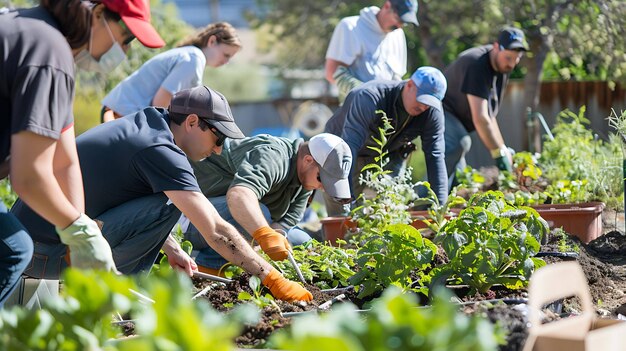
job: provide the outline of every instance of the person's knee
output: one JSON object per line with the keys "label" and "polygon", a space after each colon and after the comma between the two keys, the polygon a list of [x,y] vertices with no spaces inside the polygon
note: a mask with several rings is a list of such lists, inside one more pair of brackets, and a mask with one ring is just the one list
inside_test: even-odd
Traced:
{"label": "person's knee", "polygon": [[12,242],[13,243],[10,247],[11,253],[10,255],[4,256],[13,260],[13,264],[17,265],[19,269],[23,271],[30,262],[32,258],[34,251],[34,245],[32,240],[29,234],[25,231],[19,231],[13,235]]}
{"label": "person's knee", "polygon": [[287,233],[287,238],[289,242],[292,246],[297,246],[309,241],[312,240],[311,236],[305,231],[297,226],[293,226]]}
{"label": "person's knee", "polygon": [[471,148],[472,144],[472,140],[470,136],[468,135],[466,135],[459,140],[459,144],[463,155],[467,153]]}

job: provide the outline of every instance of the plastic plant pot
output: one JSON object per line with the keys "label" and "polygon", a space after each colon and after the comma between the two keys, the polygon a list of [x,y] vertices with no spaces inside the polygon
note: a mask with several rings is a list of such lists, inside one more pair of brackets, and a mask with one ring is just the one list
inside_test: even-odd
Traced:
{"label": "plastic plant pot", "polygon": [[546,220],[551,228],[558,228],[562,227],[564,231],[579,238],[582,242],[586,244],[602,235],[603,226],[601,217],[605,204],[601,202],[587,202],[589,203],[571,204],[548,204],[531,206],[539,213],[542,218]]}
{"label": "plastic plant pot", "polygon": [[342,216],[337,216],[335,217],[330,217],[322,218],[320,221],[322,225],[323,241],[329,241],[334,247],[336,244],[336,239],[345,239],[345,234],[350,230],[356,230],[356,223],[352,222],[350,217]]}

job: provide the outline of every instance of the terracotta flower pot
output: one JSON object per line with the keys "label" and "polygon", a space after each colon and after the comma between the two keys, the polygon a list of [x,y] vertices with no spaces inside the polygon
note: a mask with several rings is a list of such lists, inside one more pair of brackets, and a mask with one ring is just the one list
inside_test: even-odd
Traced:
{"label": "terracotta flower pot", "polygon": [[583,242],[587,243],[602,235],[603,226],[601,217],[605,204],[601,202],[587,202],[589,203],[571,204],[548,204],[531,206],[539,213],[541,217],[547,221],[551,228],[557,228],[562,227],[564,231],[577,237]]}

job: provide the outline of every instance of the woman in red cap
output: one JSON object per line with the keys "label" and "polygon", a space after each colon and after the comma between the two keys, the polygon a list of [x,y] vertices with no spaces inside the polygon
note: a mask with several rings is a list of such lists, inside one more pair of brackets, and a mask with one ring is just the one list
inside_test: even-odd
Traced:
{"label": "woman in red cap", "polygon": [[[109,245],[103,237],[96,223],[84,214],[84,199],[83,186],[75,143],[72,108],[74,93],[74,62],[79,68],[107,72],[123,61],[129,42],[136,38],[145,46],[154,48],[163,46],[164,42],[151,25],[147,0],[106,0],[100,1],[62,0],[42,0],[39,7],[0,12],[0,135],[0,179],[10,176],[12,186],[21,199],[48,221],[55,225],[61,241],[69,247],[72,264],[76,267],[114,270],[115,266]],[[20,276],[32,258],[33,246],[30,236],[19,221],[0,202],[0,308],[15,287]]]}

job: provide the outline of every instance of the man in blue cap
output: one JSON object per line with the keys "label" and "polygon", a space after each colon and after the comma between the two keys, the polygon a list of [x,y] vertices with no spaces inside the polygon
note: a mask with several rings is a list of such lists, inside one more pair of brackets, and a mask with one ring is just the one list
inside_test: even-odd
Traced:
{"label": "man in blue cap", "polygon": [[529,50],[524,38],[524,34],[520,29],[510,27],[502,29],[497,41],[492,44],[471,48],[461,53],[458,58],[445,69],[444,74],[449,82],[450,89],[446,93],[443,103],[445,114],[445,139],[447,172],[450,176],[450,186],[453,185],[456,168],[462,169],[465,165],[464,155],[471,149],[471,140],[469,133],[476,131],[481,140],[491,153],[497,166],[501,170],[511,170],[512,156],[504,141],[496,118],[508,81],[511,72],[519,62],[524,52]]}
{"label": "man in blue cap", "polygon": [[[338,109],[326,124],[325,131],[339,136],[346,141],[352,152],[351,187],[353,199],[363,191],[363,185],[359,184],[359,173],[364,166],[373,162],[376,155],[368,146],[375,146],[372,136],[377,137],[382,126],[381,116],[377,111],[384,111],[394,128],[385,148],[388,152],[389,162],[386,166],[396,176],[405,168],[406,159],[415,148],[411,141],[420,136],[426,160],[428,179],[441,204],[447,200],[447,175],[444,158],[444,115],[441,101],[444,97],[448,85],[444,76],[437,68],[425,66],[417,69],[409,80],[397,82],[391,81],[371,81],[352,90],[348,95],[342,107]],[[327,199],[326,205],[329,216],[346,214],[348,207]]]}
{"label": "man in blue cap", "polygon": [[374,6],[364,8],[360,11],[360,15],[343,18],[334,30],[326,55],[325,74],[328,81],[332,84],[337,84],[340,102],[342,102],[351,89],[367,81],[380,79],[400,81],[407,72],[407,57],[406,38],[401,27],[406,24],[418,25],[417,16],[418,7],[417,0],[386,0],[381,8]]}

